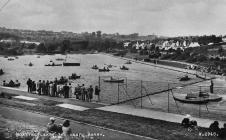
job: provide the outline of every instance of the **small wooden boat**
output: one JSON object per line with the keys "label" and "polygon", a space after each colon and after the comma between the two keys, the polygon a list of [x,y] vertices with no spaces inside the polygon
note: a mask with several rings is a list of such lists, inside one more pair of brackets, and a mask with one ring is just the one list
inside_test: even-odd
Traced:
{"label": "small wooden boat", "polygon": [[124,64],[132,64],[132,62],[130,61],[128,61]]}
{"label": "small wooden boat", "polygon": [[99,69],[99,72],[109,72],[111,70],[107,69],[102,68],[104,69]]}
{"label": "small wooden boat", "polygon": [[63,62],[63,66],[80,66],[80,63],[73,63],[67,62]]}
{"label": "small wooden boat", "polygon": [[56,81],[58,85],[59,84],[64,84],[68,82],[68,79],[64,77],[61,77],[60,79]]}
{"label": "small wooden boat", "polygon": [[8,56],[4,56],[4,58],[8,58]]}
{"label": "small wooden boat", "polygon": [[80,79],[81,75],[77,75],[76,73],[72,73],[72,75],[68,77],[70,78],[68,79],[77,80],[75,79]]}
{"label": "small wooden boat", "polygon": [[20,85],[20,83],[14,83],[8,82],[10,83],[4,83],[3,86],[8,87],[19,87]]}
{"label": "small wooden boat", "polygon": [[37,56],[37,58],[40,58],[40,56]]}
{"label": "small wooden boat", "polygon": [[60,58],[56,58],[56,61],[64,61],[66,59]]}
{"label": "small wooden boat", "polygon": [[124,81],[124,79],[116,79],[110,78],[112,79],[108,79],[104,80],[104,82],[117,83],[123,83]]}
{"label": "small wooden boat", "polygon": [[129,70],[129,68],[124,66],[120,67],[121,70]]}
{"label": "small wooden boat", "polygon": [[187,81],[191,79],[192,78],[190,78],[186,75],[184,76],[179,78],[179,81]]}
{"label": "small wooden boat", "polygon": [[174,99],[175,100],[183,103],[194,104],[207,104],[208,102],[209,101],[205,99],[200,97],[198,98],[193,98],[185,99],[177,97],[173,97]]}
{"label": "small wooden boat", "polygon": [[209,102],[218,102],[222,100],[222,97],[220,97],[217,95],[209,93],[190,93],[185,96],[173,96],[174,100],[184,103],[193,104],[207,104]]}
{"label": "small wooden boat", "polygon": [[62,66],[62,64],[57,64],[51,63],[53,64],[47,64],[44,66]]}
{"label": "small wooden boat", "polygon": [[8,58],[9,61],[13,61],[15,59],[11,58]]}
{"label": "small wooden boat", "polygon": [[3,75],[4,73],[4,72],[1,68],[0,70],[0,75]]}
{"label": "small wooden boat", "polygon": [[33,66],[33,64],[31,62],[27,65],[29,66]]}
{"label": "small wooden boat", "polygon": [[15,59],[16,59],[20,58],[16,56]]}
{"label": "small wooden boat", "polygon": [[94,65],[90,68],[93,69],[98,69],[98,66],[96,65]]}

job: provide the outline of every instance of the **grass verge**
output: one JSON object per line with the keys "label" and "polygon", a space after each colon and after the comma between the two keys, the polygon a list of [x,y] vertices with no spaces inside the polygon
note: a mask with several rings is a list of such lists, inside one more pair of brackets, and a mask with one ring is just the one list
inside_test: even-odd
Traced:
{"label": "grass verge", "polygon": [[19,102],[19,100],[16,102],[13,100],[5,98],[0,98],[0,104],[10,106],[16,108],[43,113],[73,120],[109,128],[123,131],[144,136],[146,136],[158,139],[167,140],[182,140],[180,139],[187,140],[193,139],[202,140],[218,140],[219,138],[212,136],[207,137],[205,136],[200,136],[200,135],[208,132],[208,129],[199,127],[197,130],[184,128],[180,124],[164,121],[152,119],[133,116],[129,115],[110,112],[93,109],[91,109],[84,111],[77,111],[63,108],[52,105],[48,105],[36,103],[36,106],[31,106],[28,104],[22,104],[23,101]]}

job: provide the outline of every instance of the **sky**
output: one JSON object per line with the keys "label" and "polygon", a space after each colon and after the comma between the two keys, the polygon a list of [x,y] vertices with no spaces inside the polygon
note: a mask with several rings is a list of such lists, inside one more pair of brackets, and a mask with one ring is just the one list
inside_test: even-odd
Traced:
{"label": "sky", "polygon": [[[212,34],[221,35],[226,35],[226,0],[10,0],[8,4],[0,11],[0,26],[3,27],[21,29],[42,30],[65,31],[71,31],[76,33],[89,32],[100,30],[105,33],[114,33],[125,34],[138,33],[141,35],[148,35],[152,34],[170,36],[193,35],[208,35]],[[0,9],[5,3],[9,0],[0,0]]]}

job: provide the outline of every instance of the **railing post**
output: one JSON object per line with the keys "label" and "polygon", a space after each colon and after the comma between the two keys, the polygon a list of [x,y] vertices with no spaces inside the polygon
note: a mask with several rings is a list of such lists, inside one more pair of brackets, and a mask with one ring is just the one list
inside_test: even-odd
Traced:
{"label": "railing post", "polygon": [[170,95],[169,86],[169,82],[168,85],[168,113],[169,111],[169,93]]}
{"label": "railing post", "polygon": [[118,83],[118,104],[119,102],[119,81]]}
{"label": "railing post", "polygon": [[140,93],[141,91],[141,109],[142,107],[142,79],[141,81],[141,88],[140,86],[141,90]]}
{"label": "railing post", "polygon": [[100,84],[100,75],[99,78],[98,85],[99,83],[98,87],[99,85],[99,90],[101,85]]}
{"label": "railing post", "polygon": [[[201,105],[199,103],[199,117],[201,117]],[[201,86],[199,86],[200,90],[199,94],[199,98],[201,101],[200,97],[201,91]]]}

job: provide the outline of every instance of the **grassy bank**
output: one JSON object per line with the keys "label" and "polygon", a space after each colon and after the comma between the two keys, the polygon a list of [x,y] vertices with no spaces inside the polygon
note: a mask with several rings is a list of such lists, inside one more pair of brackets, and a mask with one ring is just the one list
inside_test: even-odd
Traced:
{"label": "grassy bank", "polygon": [[49,104],[41,103],[41,101],[33,102],[35,105],[24,104],[24,102],[31,102],[29,101],[15,99],[0,98],[0,104],[8,106],[25,110],[38,112],[56,116],[70,119],[82,122],[96,125],[123,131],[128,132],[135,134],[146,136],[158,139],[170,140],[174,139],[175,140],[182,140],[180,139],[186,140],[195,139],[206,140],[219,139],[215,137],[207,137],[199,136],[199,133],[207,132],[207,129],[203,128],[199,128],[196,130],[191,131],[184,127],[180,126],[180,124],[164,121],[146,118],[139,117],[128,115],[122,114],[103,111],[94,109],[90,109],[85,111],[77,111],[63,108],[55,106],[55,104]]}

